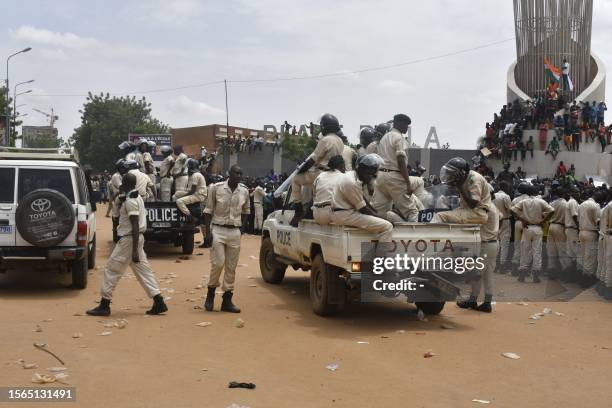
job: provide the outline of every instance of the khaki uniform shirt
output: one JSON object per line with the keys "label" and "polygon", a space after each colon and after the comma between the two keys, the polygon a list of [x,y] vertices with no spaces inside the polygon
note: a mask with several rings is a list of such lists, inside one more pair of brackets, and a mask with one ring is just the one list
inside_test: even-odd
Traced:
{"label": "khaki uniform shirt", "polygon": [[175,163],[171,171],[172,176],[177,177],[183,175],[187,175],[185,168],[188,157],[185,153],[180,153],[177,158],[176,157]]}
{"label": "khaki uniform shirt", "polygon": [[534,197],[529,197],[512,206],[512,211],[518,215],[522,219],[531,225],[541,225],[544,221],[554,210],[547,202],[540,198]]}
{"label": "khaki uniform shirt", "polygon": [[367,146],[366,150],[366,154],[378,153],[378,143],[377,141],[373,141]]}
{"label": "khaki uniform shirt", "polygon": [[512,204],[511,201],[510,196],[503,191],[499,191],[495,193],[495,199],[492,201],[498,211],[500,220],[508,219],[511,215],[510,210]]}
{"label": "khaki uniform shirt", "polygon": [[120,173],[119,172],[115,172],[111,177],[109,184],[109,188],[111,195],[111,197],[119,193],[121,185],[122,185],[122,177]]}
{"label": "khaki uniform shirt", "polygon": [[170,171],[173,165],[174,165],[175,159],[170,155],[163,160],[161,165],[160,166],[160,178],[164,178],[170,175]]}
{"label": "khaki uniform shirt", "polygon": [[328,134],[319,140],[315,149],[312,157],[315,162],[315,167],[326,169],[329,159],[337,155],[342,155],[344,149],[344,145],[341,138],[335,134]]}
{"label": "khaki uniform shirt", "polygon": [[143,164],[142,171],[146,173],[147,174],[156,174],[156,171],[154,163],[152,156],[149,152],[146,152],[142,154]]}
{"label": "khaki uniform shirt", "polygon": [[408,162],[407,153],[408,145],[402,134],[397,129],[393,128],[382,137],[378,145],[378,153],[384,161],[382,167],[386,169],[399,171],[397,159],[401,156],[405,158]]}
{"label": "khaki uniform shirt", "polygon": [[194,194],[203,198],[205,198],[207,194],[207,189],[205,177],[199,172],[194,172],[189,178],[187,188],[187,190],[189,193],[195,184],[196,188]]}
{"label": "khaki uniform shirt", "polygon": [[363,194],[363,184],[357,177],[356,172],[352,171],[339,176],[335,183],[332,198],[332,209],[359,210],[366,206]]}
{"label": "khaki uniform shirt", "polygon": [[142,198],[148,196],[148,188],[152,188],[153,185],[149,177],[144,173],[137,169],[133,169],[128,172],[136,176],[136,189],[139,193]]}
{"label": "khaki uniform shirt", "polygon": [[361,157],[367,154],[368,154],[367,149],[362,146],[357,150],[357,157]]}
{"label": "khaki uniform shirt", "polygon": [[499,213],[495,205],[491,204],[489,207],[487,222],[480,227],[481,242],[497,240],[499,231],[499,222],[500,218]]}
{"label": "khaki uniform shirt", "polygon": [[[482,209],[487,210],[491,202],[491,193],[489,188],[489,184],[483,176],[471,169],[467,178],[462,189],[468,192],[471,198],[479,203],[473,209]],[[460,199],[460,207],[465,208],[470,208],[462,197]]]}
{"label": "khaki uniform shirt", "polygon": [[348,145],[344,145],[342,153],[342,156],[344,160],[345,164],[346,171],[350,171],[353,170],[353,160],[356,156],[356,152],[349,146]]}
{"label": "khaki uniform shirt", "polygon": [[314,196],[313,204],[316,206],[322,206],[326,204],[331,204],[335,184],[337,183],[339,178],[343,176],[343,173],[338,170],[334,170],[332,171],[326,171],[321,173],[315,180],[313,184],[314,188],[313,196]]}
{"label": "khaki uniform shirt", "polygon": [[[612,231],[612,201],[610,201],[603,209],[601,213],[600,222],[600,230],[601,234],[606,235]],[[612,250],[612,249],[608,248],[607,250]]]}
{"label": "khaki uniform shirt", "polygon": [[[132,194],[138,190],[132,190],[127,196],[126,200],[122,204],[118,211],[119,215],[119,222],[117,228],[117,232],[118,236],[123,236],[133,234],[130,216],[135,215],[139,217],[139,232],[144,234],[147,224],[146,212],[143,199],[138,192],[138,195]],[[137,197],[130,197],[134,195]]]}
{"label": "khaki uniform shirt", "polygon": [[551,219],[551,223],[565,225],[565,216],[567,204],[566,200],[562,198],[558,198],[550,203],[553,208],[555,212],[554,213]]}
{"label": "khaki uniform shirt", "polygon": [[242,222],[241,218],[242,214],[250,214],[250,207],[249,192],[245,185],[240,183],[233,192],[230,188],[227,181],[214,184],[210,187],[208,198],[204,213],[212,215],[212,224],[223,225],[242,226]]}
{"label": "khaki uniform shirt", "polygon": [[262,204],[264,198],[266,194],[264,189],[260,186],[257,186],[252,193],[253,199],[254,199],[254,203]]}
{"label": "khaki uniform shirt", "polygon": [[578,215],[578,203],[574,198],[570,198],[567,202],[565,209],[565,216],[564,220],[566,228],[577,228],[576,224],[573,217]]}
{"label": "khaki uniform shirt", "polygon": [[578,214],[579,226],[580,230],[587,231],[598,231],[598,222],[601,215],[601,209],[599,205],[595,202],[593,198],[589,198],[578,206]]}

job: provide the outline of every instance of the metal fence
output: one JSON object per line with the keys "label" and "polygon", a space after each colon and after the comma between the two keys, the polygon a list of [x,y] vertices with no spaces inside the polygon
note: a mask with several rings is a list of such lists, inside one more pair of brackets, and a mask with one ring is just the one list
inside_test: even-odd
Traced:
{"label": "metal fence", "polygon": [[557,67],[561,68],[564,57],[570,64],[569,76],[574,85],[574,91],[570,96],[579,95],[589,84],[591,80],[591,60],[590,56],[593,0],[514,0],[514,8],[517,54],[517,64],[515,70],[516,83],[528,96],[533,96],[541,90],[546,88],[550,81],[545,72],[544,65],[544,57]]}

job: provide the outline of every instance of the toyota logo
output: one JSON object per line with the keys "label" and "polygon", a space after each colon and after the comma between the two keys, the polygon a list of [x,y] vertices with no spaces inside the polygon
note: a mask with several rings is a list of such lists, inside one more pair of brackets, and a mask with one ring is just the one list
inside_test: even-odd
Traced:
{"label": "toyota logo", "polygon": [[43,212],[48,210],[51,206],[51,201],[47,199],[43,198],[41,198],[34,200],[31,204],[31,209],[36,212]]}

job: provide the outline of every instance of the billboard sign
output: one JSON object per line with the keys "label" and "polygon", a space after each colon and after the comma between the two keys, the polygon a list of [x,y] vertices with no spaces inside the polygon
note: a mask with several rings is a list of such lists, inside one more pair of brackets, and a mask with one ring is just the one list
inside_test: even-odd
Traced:
{"label": "billboard sign", "polygon": [[163,160],[163,157],[160,151],[161,146],[165,145],[172,146],[172,134],[129,134],[127,139],[131,142],[136,143],[139,139],[144,138],[149,141],[152,141],[156,143],[156,146],[152,154],[155,164],[159,166]]}

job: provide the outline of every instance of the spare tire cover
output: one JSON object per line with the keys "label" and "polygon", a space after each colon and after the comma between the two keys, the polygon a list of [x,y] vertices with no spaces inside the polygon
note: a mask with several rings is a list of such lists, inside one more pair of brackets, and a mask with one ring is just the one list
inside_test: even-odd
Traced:
{"label": "spare tire cover", "polygon": [[16,226],[19,233],[28,243],[38,247],[50,247],[56,245],[65,240],[74,228],[75,215],[75,211],[71,203],[66,196],[58,191],[49,189],[39,189],[31,192],[21,199],[16,212]]}

